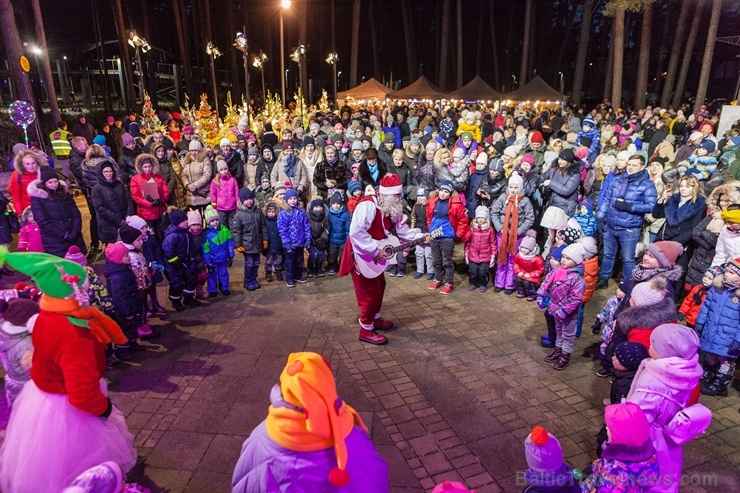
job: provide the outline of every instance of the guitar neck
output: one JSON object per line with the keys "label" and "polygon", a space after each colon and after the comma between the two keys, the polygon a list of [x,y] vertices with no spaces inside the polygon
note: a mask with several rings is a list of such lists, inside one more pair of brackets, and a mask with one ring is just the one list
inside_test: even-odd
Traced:
{"label": "guitar neck", "polygon": [[415,246],[425,241],[423,237],[422,238],[416,239],[410,242],[404,243],[395,247],[392,247],[392,253],[396,253],[403,250],[414,247]]}

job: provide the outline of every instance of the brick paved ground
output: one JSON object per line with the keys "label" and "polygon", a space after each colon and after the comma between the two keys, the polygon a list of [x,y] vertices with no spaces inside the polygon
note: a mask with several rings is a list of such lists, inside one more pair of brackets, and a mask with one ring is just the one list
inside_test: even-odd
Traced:
{"label": "brick paved ground", "polygon": [[[534,425],[541,424],[558,437],[570,464],[583,469],[594,457],[595,434],[602,424],[603,400],[608,394],[608,381],[595,377],[596,363],[582,353],[598,339],[587,330],[579,341],[570,368],[557,373],[541,360],[548,352],[537,344],[545,322],[536,305],[499,293],[469,293],[459,273],[460,287],[447,297],[427,291],[425,280],[388,278],[384,315],[398,323],[387,346],[375,347],[356,340],[357,312],[350,279],[324,278],[290,289],[276,282],[250,294],[243,290],[237,274],[242,266],[238,261],[231,270],[233,295],[155,322],[164,335],[132,364],[124,364],[108,373],[112,399],[124,412],[144,463],[132,477],[157,491],[228,492],[233,468],[247,434],[266,416],[271,386],[276,382],[290,352],[308,350],[324,354],[333,364],[340,395],[358,410],[371,430],[372,440],[390,467],[391,491],[401,493],[429,492],[434,484],[446,479],[462,481],[480,493],[522,491],[515,474],[526,468],[522,442]],[[708,475],[716,478],[716,486],[682,488],[682,492],[735,491],[740,483],[740,399],[737,386],[728,398],[701,398],[715,413],[709,433],[685,447],[685,472],[697,478]],[[611,290],[599,291],[587,310],[587,327]],[[7,412],[0,403],[1,428],[7,421]]]}

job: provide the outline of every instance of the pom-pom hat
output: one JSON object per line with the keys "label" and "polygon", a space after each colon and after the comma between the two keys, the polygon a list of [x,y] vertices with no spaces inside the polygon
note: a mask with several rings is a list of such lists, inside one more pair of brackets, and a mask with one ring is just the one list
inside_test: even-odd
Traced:
{"label": "pom-pom hat", "polygon": [[530,469],[539,472],[553,472],[562,467],[564,461],[563,454],[560,443],[555,437],[542,427],[536,425],[525,441],[525,453],[527,462]]}
{"label": "pom-pom hat", "polygon": [[71,245],[65,255],[65,259],[66,259],[84,266],[88,264],[86,256],[82,253],[77,245]]}
{"label": "pom-pom hat", "polygon": [[206,224],[209,224],[212,220],[216,219],[220,220],[219,216],[218,211],[214,209],[211,205],[208,205],[205,210],[204,212],[204,216]]}

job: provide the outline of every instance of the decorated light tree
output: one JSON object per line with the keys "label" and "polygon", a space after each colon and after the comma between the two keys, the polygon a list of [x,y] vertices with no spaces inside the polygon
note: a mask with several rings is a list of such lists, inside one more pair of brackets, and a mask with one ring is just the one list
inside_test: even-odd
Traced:
{"label": "decorated light tree", "polygon": [[306,128],[308,127],[309,117],[309,112],[306,104],[300,86],[294,96],[296,108],[295,109],[295,113],[301,120],[303,127]]}
{"label": "decorated light tree", "polygon": [[322,89],[322,94],[321,98],[318,103],[319,109],[323,114],[327,114],[329,111],[329,105],[328,96],[326,90]]}
{"label": "decorated light tree", "polygon": [[283,112],[282,103],[279,94],[273,94],[268,90],[263,110],[256,118],[254,117],[250,118],[252,131],[256,134],[260,134],[264,129],[264,123],[269,122],[274,125],[282,116]]}
{"label": "decorated light tree", "polygon": [[149,135],[158,130],[163,131],[166,129],[156,114],[152,104],[150,96],[145,91],[144,96],[144,104],[141,113],[141,125],[140,127],[143,134]]}
{"label": "decorated light tree", "polygon": [[218,139],[219,127],[215,115],[212,111],[207,99],[207,94],[203,93],[201,96],[201,100],[199,108],[195,112],[195,117],[197,124],[197,128],[195,132],[200,138],[203,143],[212,146],[218,145]]}

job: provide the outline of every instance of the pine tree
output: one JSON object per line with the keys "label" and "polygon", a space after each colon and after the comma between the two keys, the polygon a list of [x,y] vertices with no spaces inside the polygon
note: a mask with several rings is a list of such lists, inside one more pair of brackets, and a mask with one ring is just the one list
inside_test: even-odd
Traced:
{"label": "pine tree", "polygon": [[141,132],[146,135],[150,135],[156,131],[165,131],[166,129],[158,117],[153,107],[150,97],[146,91],[144,94],[144,104],[141,113]]}

